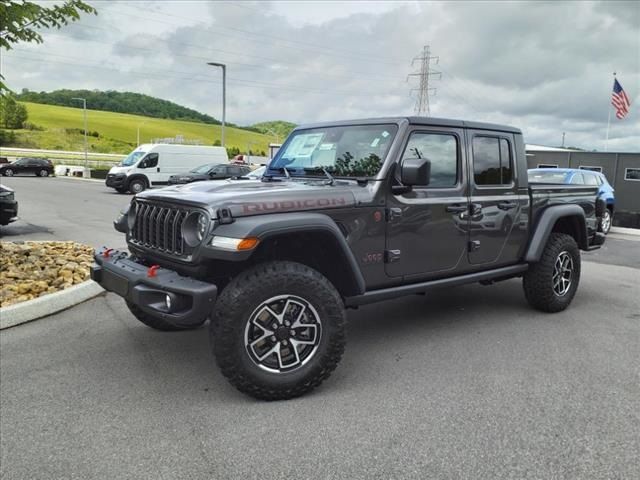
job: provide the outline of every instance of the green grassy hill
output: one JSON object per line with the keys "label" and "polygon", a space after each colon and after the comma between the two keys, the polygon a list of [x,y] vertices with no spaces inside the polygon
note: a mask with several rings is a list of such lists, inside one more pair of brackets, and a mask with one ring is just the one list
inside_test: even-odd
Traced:
{"label": "green grassy hill", "polygon": [[[87,110],[88,131],[99,133],[98,137],[88,136],[90,151],[102,153],[129,153],[136,145],[137,129],[140,125],[140,143],[147,143],[153,138],[163,138],[181,135],[187,140],[199,140],[204,145],[211,145],[220,138],[221,126],[177,120],[162,119],[112,112]],[[29,115],[28,122],[37,128],[14,130],[17,140],[5,146],[63,150],[83,150],[83,109],[25,102]],[[268,151],[268,143],[277,141],[276,137],[230,127],[225,127],[226,147],[237,147],[242,153],[250,149],[255,152]]]}

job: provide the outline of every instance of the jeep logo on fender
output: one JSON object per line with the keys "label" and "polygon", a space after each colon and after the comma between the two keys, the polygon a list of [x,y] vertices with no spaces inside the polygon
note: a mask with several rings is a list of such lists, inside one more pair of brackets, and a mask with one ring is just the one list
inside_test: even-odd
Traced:
{"label": "jeep logo on fender", "polygon": [[242,204],[242,210],[243,214],[247,214],[263,212],[289,211],[296,210],[304,210],[327,207],[346,206],[348,200],[344,197],[337,197],[335,198],[315,198],[303,200],[296,200],[278,201],[268,202],[270,201]]}

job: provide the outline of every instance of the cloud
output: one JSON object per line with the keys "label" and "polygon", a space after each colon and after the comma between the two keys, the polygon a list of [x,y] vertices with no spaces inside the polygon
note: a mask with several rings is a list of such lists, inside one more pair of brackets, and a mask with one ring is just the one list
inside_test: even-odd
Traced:
{"label": "cloud", "polygon": [[413,114],[414,101],[406,75],[412,72],[411,61],[427,43],[440,61],[433,67],[442,72],[442,79],[432,79],[438,93],[430,98],[432,115],[512,124],[522,128],[530,143],[559,145],[563,131],[571,144],[590,149],[603,147],[614,70],[632,100],[632,112],[625,121],[612,120],[610,148],[638,151],[640,133],[638,110],[640,103],[640,5],[636,2],[431,2],[427,3],[363,2],[164,2],[100,2],[98,17],[84,17],[79,24],[45,34],[45,45],[21,46],[3,57],[3,72],[13,87],[46,90],[62,88],[88,88],[136,91],[164,98],[221,117],[221,71],[206,65],[207,60],[227,63],[227,119],[243,125],[276,118],[302,123],[324,120]]}

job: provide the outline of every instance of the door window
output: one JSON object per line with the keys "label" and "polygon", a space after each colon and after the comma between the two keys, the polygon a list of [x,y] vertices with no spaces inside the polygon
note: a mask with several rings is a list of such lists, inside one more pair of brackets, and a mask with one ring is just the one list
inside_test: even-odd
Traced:
{"label": "door window", "polygon": [[431,170],[429,187],[436,188],[443,188],[455,186],[457,183],[458,172],[457,137],[453,135],[421,132],[413,132],[410,137],[402,159],[403,160],[410,158],[422,158],[429,159],[431,163]]}
{"label": "door window", "polygon": [[139,166],[139,168],[152,168],[157,166],[158,164],[159,154],[155,153],[150,153],[143,159]]}
{"label": "door window", "polygon": [[591,174],[584,174],[585,180],[586,185],[598,185],[598,183],[595,176]]}
{"label": "door window", "polygon": [[582,174],[578,173],[576,173],[572,178],[570,183],[573,184],[577,184],[584,185],[585,183],[584,179]]}
{"label": "door window", "polygon": [[509,143],[506,139],[496,137],[478,136],[473,138],[474,181],[476,185],[508,185],[512,183],[512,168],[511,151]]}

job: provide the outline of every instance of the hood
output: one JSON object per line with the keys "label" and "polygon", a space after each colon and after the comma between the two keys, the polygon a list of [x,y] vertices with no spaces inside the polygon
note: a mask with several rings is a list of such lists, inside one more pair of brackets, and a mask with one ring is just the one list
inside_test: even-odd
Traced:
{"label": "hood", "polygon": [[135,168],[132,166],[112,166],[108,173],[111,174],[126,173],[132,169],[133,168]]}
{"label": "hood", "polygon": [[285,181],[263,182],[259,180],[244,180],[226,180],[198,182],[155,190],[148,190],[136,196],[141,199],[152,199],[202,205],[216,211],[221,208],[228,208],[235,217],[283,212],[317,210],[352,207],[356,205],[356,190],[363,190],[355,183],[338,183],[330,186],[318,181]]}
{"label": "hood", "polygon": [[180,180],[184,179],[186,181],[191,181],[210,180],[210,176],[206,174],[186,173],[185,174],[181,174],[171,175],[170,179],[176,180]]}

